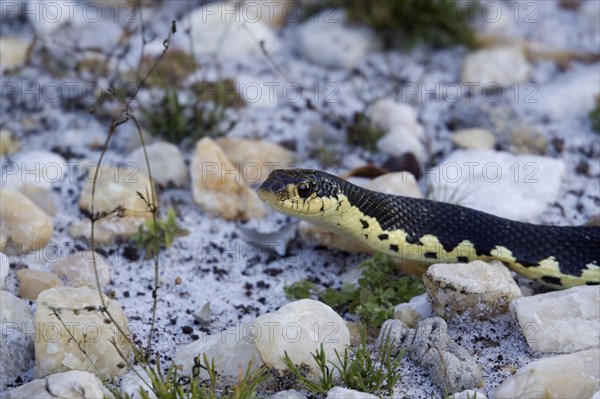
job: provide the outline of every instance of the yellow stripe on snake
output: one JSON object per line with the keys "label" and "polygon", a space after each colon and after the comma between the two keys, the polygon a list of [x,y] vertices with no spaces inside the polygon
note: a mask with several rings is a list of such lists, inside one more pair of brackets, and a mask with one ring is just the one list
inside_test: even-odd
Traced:
{"label": "yellow stripe on snake", "polygon": [[259,197],[276,211],[299,218],[349,238],[375,251],[410,260],[432,263],[444,263],[467,262],[478,259],[486,261],[499,260],[519,274],[547,286],[560,289],[581,285],[600,285],[600,227],[545,226],[513,221],[454,204],[390,195],[364,189],[320,170],[274,170],[258,190]]}

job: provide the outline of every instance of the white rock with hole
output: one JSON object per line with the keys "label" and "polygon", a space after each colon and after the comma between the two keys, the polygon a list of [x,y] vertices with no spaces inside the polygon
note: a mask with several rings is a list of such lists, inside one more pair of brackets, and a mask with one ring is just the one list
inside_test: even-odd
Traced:
{"label": "white rock with hole", "polygon": [[271,313],[266,314],[258,318],[253,322],[246,325],[246,338],[255,344],[265,365],[270,368],[282,371],[288,369],[282,359],[286,352],[294,364],[298,365],[305,364],[310,367],[312,377],[316,375],[318,371],[316,363],[311,354],[318,350],[322,342],[327,359],[336,359],[335,352],[342,353],[350,342],[350,333],[344,320],[330,307],[320,302],[308,299],[304,299],[290,303]]}
{"label": "white rock with hole", "polygon": [[[88,287],[80,287],[76,288],[63,286],[49,289],[39,293],[35,315],[36,324],[45,327],[36,334],[35,347],[35,376],[39,378],[51,374],[71,370],[82,370],[99,372],[110,378],[124,374],[127,370],[126,363],[130,361],[133,351],[128,339],[121,331],[128,333],[128,320],[121,307],[113,300],[104,297],[108,312],[113,316],[116,324],[106,322],[107,318],[97,309],[102,305],[97,291]],[[86,355],[81,350],[76,342],[80,342],[85,345]],[[60,320],[54,313],[54,308],[60,314]],[[119,352],[127,358],[122,358]]]}
{"label": "white rock with hole", "polygon": [[[171,184],[177,187],[184,186],[188,180],[187,170],[181,152],[177,146],[173,144],[164,142],[156,142],[146,146],[146,150],[153,178],[155,182],[162,186],[167,186]],[[144,148],[140,147],[135,150],[130,154],[129,159],[133,165],[148,176],[149,175],[144,152]]]}
{"label": "white rock with hole", "polygon": [[530,67],[523,50],[521,46],[500,46],[502,47],[487,48],[475,51],[467,55],[464,61],[461,78],[462,82],[472,84],[477,84],[476,90],[487,89],[496,89],[499,87],[506,87],[518,83],[526,81],[530,73]]}
{"label": "white rock with hole", "polygon": [[68,372],[53,374],[41,379],[36,379],[19,387],[12,389],[6,393],[5,399],[29,399],[33,398],[40,399],[67,398],[90,399],[106,398],[113,399],[112,393],[105,388],[101,380],[91,372],[73,370]]}
{"label": "white rock with hole", "polygon": [[561,291],[552,292],[521,298],[515,301],[511,305],[527,341],[532,350],[540,352],[551,352],[568,353],[595,347],[600,347],[600,286],[580,286]]}
{"label": "white rock with hole", "polygon": [[515,398],[528,399],[547,398],[551,399],[570,398],[580,398],[584,399],[591,398],[600,386],[600,349],[591,349],[570,354],[555,356],[537,360],[519,369],[495,390],[495,399],[511,399]]}

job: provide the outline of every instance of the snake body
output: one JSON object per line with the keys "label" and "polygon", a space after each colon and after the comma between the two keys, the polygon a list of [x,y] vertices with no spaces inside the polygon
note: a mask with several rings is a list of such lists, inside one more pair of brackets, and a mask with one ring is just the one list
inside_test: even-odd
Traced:
{"label": "snake body", "polygon": [[314,170],[274,170],[258,190],[259,197],[276,211],[299,218],[349,238],[375,251],[406,259],[429,263],[464,263],[479,259],[484,261],[499,260],[519,274],[547,286],[559,289],[580,285],[600,285],[600,227],[545,226],[513,221],[462,206],[429,200],[390,195],[365,189],[325,172]]}

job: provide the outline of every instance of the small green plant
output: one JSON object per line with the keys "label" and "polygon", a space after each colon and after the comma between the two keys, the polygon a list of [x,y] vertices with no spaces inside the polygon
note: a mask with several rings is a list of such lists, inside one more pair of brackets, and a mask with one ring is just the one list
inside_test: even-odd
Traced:
{"label": "small green plant", "polygon": [[384,135],[384,131],[376,126],[363,112],[355,112],[351,124],[348,125],[346,129],[348,143],[362,147],[370,151],[377,151],[376,142]]}
{"label": "small green plant", "polygon": [[138,230],[132,237],[138,247],[145,250],[145,254],[146,260],[157,255],[161,247],[171,247],[175,237],[185,236],[189,234],[188,230],[180,228],[177,223],[174,208],[169,208],[167,212],[167,218],[164,220],[156,220],[151,218],[139,226]]}
{"label": "small green plant", "polygon": [[186,93],[188,99],[183,102],[180,98],[180,91],[172,86],[165,87],[163,96],[148,106],[141,107],[143,124],[151,134],[163,137],[170,142],[179,143],[188,138],[194,141],[206,136],[211,137],[223,136],[235,126],[236,122],[231,118],[230,109],[241,107],[245,104],[242,97],[236,90],[235,82],[226,79],[213,82],[204,81],[193,85]]}
{"label": "small green plant", "polygon": [[589,113],[589,117],[591,121],[593,129],[597,132],[600,133],[600,95],[596,97],[595,108]]}
{"label": "small green plant", "polygon": [[477,2],[467,2],[463,5],[455,0],[372,0],[368,1],[346,0],[326,0],[325,2],[308,8],[306,15],[328,8],[344,8],[349,21],[370,26],[381,40],[385,48],[409,48],[420,43],[430,44],[435,47],[445,47],[460,44],[472,47],[476,44],[474,29],[468,24],[478,8]]}
{"label": "small green plant", "polygon": [[[319,349],[318,349],[313,353],[311,355],[317,364],[320,371],[320,374],[317,382],[312,381],[307,375],[309,370],[307,365],[296,366],[292,361],[287,352],[284,352],[283,360],[286,365],[294,377],[296,377],[302,386],[311,391],[322,394],[326,394],[329,390],[335,386],[334,379],[334,371],[336,368],[335,364],[327,360],[322,342]],[[334,367],[328,367],[329,362]]]}
{"label": "small green plant", "polygon": [[369,259],[357,266],[363,270],[363,274],[358,280],[358,286],[345,282],[339,290],[331,288],[319,290],[313,282],[302,280],[284,288],[287,297],[291,299],[304,299],[314,296],[326,304],[338,310],[346,309],[357,314],[368,327],[378,328],[386,320],[394,317],[394,305],[408,300],[416,295],[421,294],[424,290],[422,282],[410,276],[400,276],[397,268],[388,256],[381,254],[375,254]]}
{"label": "small green plant", "polygon": [[[218,387],[218,375],[215,369],[214,359],[209,360],[205,353],[202,359],[195,358],[191,377],[179,375],[175,366],[171,365],[166,374],[162,373],[159,359],[154,365],[144,364],[144,370],[148,377],[147,379],[148,385],[140,388],[139,394],[142,399],[151,399],[150,391],[160,399],[253,399],[257,397],[257,388],[268,376],[263,366],[253,370],[251,362],[243,373],[240,369],[236,384],[225,387]],[[129,399],[130,395],[125,395],[113,388],[112,392],[116,399]],[[208,380],[202,380],[199,376],[201,370],[205,370],[208,375]]]}
{"label": "small green plant", "polygon": [[347,388],[373,393],[386,389],[391,392],[401,376],[396,371],[403,357],[403,353],[397,356],[392,356],[393,348],[388,335],[385,341],[375,353],[367,346],[367,339],[366,326],[359,324],[360,344],[357,348],[347,347],[342,355],[335,351],[338,362],[327,360],[322,342],[317,352],[311,354],[320,371],[318,383],[306,377],[307,367],[295,365],[286,352],[283,360],[293,376],[298,380],[303,387],[313,392],[324,394],[334,386],[338,373],[340,379]]}

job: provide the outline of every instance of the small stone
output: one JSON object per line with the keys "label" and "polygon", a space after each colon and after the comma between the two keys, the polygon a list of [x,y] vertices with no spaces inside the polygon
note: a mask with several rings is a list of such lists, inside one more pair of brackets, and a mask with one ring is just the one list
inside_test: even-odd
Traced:
{"label": "small stone", "polygon": [[526,154],[516,155],[506,152],[477,149],[456,150],[427,174],[432,196],[435,200],[444,201],[459,200],[461,205],[476,209],[487,213],[517,221],[532,222],[547,209],[548,204],[557,200],[565,170],[564,161],[547,157]]}
{"label": "small stone", "polygon": [[467,55],[464,61],[461,78],[464,83],[470,83],[478,84],[475,90],[490,89],[498,90],[498,86],[505,87],[527,80],[531,69],[521,46],[507,46],[505,47],[497,47],[478,50]]}
{"label": "small stone", "polygon": [[278,392],[270,397],[270,399],[307,399],[307,396],[296,390],[292,389],[288,390]]}
{"label": "small stone", "polygon": [[362,392],[337,386],[328,391],[326,399],[377,399],[378,397],[369,393]]}
{"label": "small stone", "polygon": [[59,276],[66,279],[70,285],[75,286],[87,285],[93,288],[97,288],[96,275],[94,268],[94,259],[96,263],[96,269],[101,287],[107,285],[110,280],[110,267],[107,259],[103,256],[92,251],[78,251],[66,255],[52,265],[52,271]]}
{"label": "small stone", "polygon": [[2,171],[2,180],[4,188],[10,188],[19,189],[22,185],[29,184],[37,185],[50,191],[53,184],[59,182],[64,178],[67,168],[66,160],[61,156],[55,153],[48,151],[27,151],[13,154],[11,157],[12,162],[6,164]]}
{"label": "small stone", "polygon": [[[375,102],[367,111],[367,117],[378,127],[383,130],[388,131],[398,126],[418,125],[416,109],[407,104],[402,103],[389,99],[383,99]],[[423,130],[420,130],[421,134],[417,137],[420,139],[424,139]]]}
{"label": "small stone", "polygon": [[269,313],[259,317],[246,328],[246,338],[255,344],[266,367],[282,371],[288,369],[282,359],[286,351],[294,365],[306,364],[311,370],[309,376],[318,376],[318,367],[311,354],[320,348],[322,342],[327,359],[336,359],[335,352],[342,353],[350,342],[350,334],[345,322],[335,311],[325,304],[314,300],[306,299],[286,304],[275,312]]}
{"label": "small stone", "polygon": [[[37,325],[48,326],[36,334],[35,347],[36,364],[34,373],[37,378],[51,374],[71,370],[87,370],[101,373],[108,378],[123,375],[127,370],[126,365],[133,353],[132,347],[127,337],[121,334],[119,328],[128,333],[128,320],[122,309],[116,302],[105,297],[107,308],[106,312],[110,313],[118,326],[106,322],[106,317],[98,310],[102,305],[97,290],[87,287],[57,287],[42,291],[38,297],[35,318]],[[84,355],[77,343],[84,345],[86,350]],[[54,310],[60,314],[60,320],[54,315]],[[127,358],[123,359],[119,352]],[[68,330],[62,326],[69,326]]]}
{"label": "small stone", "polygon": [[421,319],[420,315],[416,312],[412,306],[407,303],[402,303],[394,306],[394,318],[401,321],[409,327],[414,328]]}
{"label": "small stone", "polygon": [[30,45],[30,41],[18,37],[0,36],[0,68],[12,69],[21,66],[25,63]]}
{"label": "small stone", "polygon": [[452,399],[487,399],[487,397],[482,391],[476,390],[468,389],[463,391],[452,394],[453,395],[449,398]]}
{"label": "small stone", "polygon": [[387,194],[417,198],[423,198],[423,195],[414,176],[410,173],[406,172],[395,172],[393,173],[388,173],[372,180],[364,187],[370,190],[381,192]]}
{"label": "small stone", "polygon": [[574,353],[550,357],[537,360],[517,370],[515,374],[502,383],[495,391],[495,399],[511,399],[515,398],[528,399],[546,398],[550,399],[569,398],[580,398],[584,399],[591,398],[598,389],[600,382],[600,349],[590,349]]}
{"label": "small stone", "polygon": [[422,319],[426,319],[432,317],[432,305],[429,297],[426,293],[412,297],[407,304],[412,307]]}
{"label": "small stone", "polygon": [[52,220],[47,214],[23,194],[15,190],[3,187],[0,191],[0,202],[2,205],[0,208],[0,251],[12,255],[22,254],[27,252],[44,248],[51,238],[53,229]]}
{"label": "small stone", "polygon": [[40,399],[63,398],[73,398],[90,399],[107,398],[111,399],[114,397],[103,385],[100,379],[90,372],[73,370],[68,372],[53,374],[41,379],[36,379],[19,387],[13,389],[7,392],[5,398],[8,399],[27,399],[36,398]]}
{"label": "small stone", "polygon": [[4,129],[0,129],[0,156],[9,154],[17,152],[20,148],[20,144],[18,140],[14,138],[13,134],[11,131]]}
{"label": "small stone", "polygon": [[157,399],[156,394],[149,387],[152,383],[148,374],[142,366],[135,366],[133,370],[130,371],[121,378],[120,391],[132,399],[139,399],[143,398],[141,391],[142,389],[146,394],[145,398],[150,399]]}
{"label": "small stone", "polygon": [[30,332],[34,331],[34,324],[32,312],[27,302],[17,297],[8,291],[0,290],[0,322],[2,326],[0,333],[1,344],[0,351],[0,389],[3,389],[5,385],[13,384],[18,376],[30,368],[34,358],[34,335]]}
{"label": "small stone", "polygon": [[421,164],[427,160],[426,151],[424,146],[419,137],[422,127],[419,125],[412,125],[412,127],[408,126],[396,126],[386,133],[382,138],[377,141],[376,146],[380,152],[392,156],[400,156],[406,153],[412,153]]}
{"label": "small stone", "polygon": [[537,130],[537,128],[526,123],[520,123],[515,125],[514,129],[512,132],[508,146],[508,150],[513,153],[520,154],[538,154],[542,155],[546,153],[546,148],[547,144],[545,135]]}
{"label": "small stone", "polygon": [[431,299],[434,312],[439,316],[447,320],[452,320],[455,316],[466,313],[475,318],[486,319],[492,316],[502,314],[508,311],[510,302],[521,297],[521,292],[513,279],[509,270],[500,263],[489,264],[482,261],[474,261],[469,263],[435,264],[429,267],[423,278],[427,293]]}
{"label": "small stone", "polygon": [[[237,378],[240,369],[245,370],[249,369],[254,370],[261,366],[260,355],[252,342],[239,335],[249,327],[237,327],[242,329],[225,330],[220,333],[203,337],[203,338],[183,346],[175,353],[174,364],[182,375],[192,375],[194,366],[194,358],[198,357],[204,366],[204,354],[211,363],[214,359],[215,369],[219,376],[232,379]],[[200,369],[200,379],[208,379],[208,373],[204,369]]]}
{"label": "small stone", "polygon": [[341,18],[335,15],[334,20],[328,19],[329,12],[324,12],[310,19],[299,27],[297,44],[299,53],[308,60],[318,65],[330,68],[344,68],[348,69],[356,66],[362,61],[370,50],[375,48],[376,40],[371,30],[367,28],[346,26]]}
{"label": "small stone", "polygon": [[192,190],[194,202],[202,209],[220,216],[228,220],[239,219],[244,220],[262,217],[266,214],[264,208],[255,191],[245,184],[239,172],[227,157],[222,149],[211,139],[206,137],[198,141],[191,165]]}
{"label": "small stone", "polygon": [[191,11],[183,23],[183,30],[190,29],[190,34],[174,38],[178,47],[184,50],[189,50],[189,41],[204,44],[195,49],[198,56],[218,54],[225,57],[238,58],[262,52],[260,43],[264,43],[265,49],[271,53],[279,47],[279,40],[268,24],[264,23],[256,13],[256,2],[253,7],[239,7],[232,0],[220,3],[208,4]]}
{"label": "small stone", "polygon": [[596,286],[580,286],[561,291],[551,292],[518,299],[511,304],[524,335],[531,349],[538,352],[550,352],[567,353],[600,346],[600,289]]}
{"label": "small stone", "polygon": [[[167,186],[172,185],[176,187],[182,187],[188,182],[188,173],[181,152],[177,146],[170,143],[160,142],[156,142],[146,146],[146,152],[152,173],[152,177],[157,184],[163,186]],[[132,152],[129,157],[130,160],[139,170],[148,175],[144,149],[141,147]]]}
{"label": "small stone", "polygon": [[[127,239],[138,230],[139,226],[152,216],[147,204],[137,193],[142,193],[148,202],[152,201],[152,196],[158,206],[158,198],[156,194],[152,195],[152,186],[147,176],[134,168],[117,168],[102,166],[99,171],[95,190],[94,207],[93,211],[100,214],[104,212],[123,217],[113,217],[103,218],[96,222],[95,227],[99,232],[104,231],[110,242],[117,238]],[[95,169],[90,167],[87,172],[87,177],[83,187],[79,203],[81,209],[91,213],[92,201],[91,196]],[[84,220],[81,224],[79,232],[76,227],[69,228],[71,235],[89,237],[90,232],[89,221]]]}
{"label": "small stone", "polygon": [[496,142],[494,135],[485,129],[472,128],[470,129],[465,129],[454,132],[450,138],[456,145],[462,148],[494,149]]}
{"label": "small stone", "polygon": [[40,270],[26,269],[19,269],[16,273],[19,283],[19,297],[24,298],[22,299],[36,300],[40,292],[45,290],[51,288],[61,285],[62,283],[59,277],[52,273]]}
{"label": "small stone", "polygon": [[56,205],[54,199],[50,190],[39,185],[28,183],[26,183],[19,187],[19,192],[25,195],[35,204],[47,214],[50,216],[54,216],[56,212]]}
{"label": "small stone", "polygon": [[402,349],[408,346],[414,338],[412,331],[406,324],[399,320],[393,319],[389,319],[382,324],[379,335],[376,342],[376,346],[380,351],[384,344],[388,343],[392,346],[391,355],[396,356],[400,353]]}
{"label": "small stone", "polygon": [[5,289],[6,279],[9,273],[10,265],[8,257],[4,254],[5,253],[0,252],[0,289]]}

